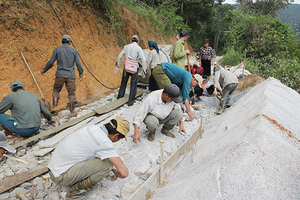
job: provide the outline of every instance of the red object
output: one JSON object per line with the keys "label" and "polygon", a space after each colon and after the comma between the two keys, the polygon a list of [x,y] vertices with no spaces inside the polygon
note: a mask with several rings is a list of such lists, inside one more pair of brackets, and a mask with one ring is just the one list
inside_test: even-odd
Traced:
{"label": "red object", "polygon": [[199,67],[195,64],[194,63],[193,68],[191,72],[193,74],[198,74],[202,76],[204,71],[204,68],[203,67]]}

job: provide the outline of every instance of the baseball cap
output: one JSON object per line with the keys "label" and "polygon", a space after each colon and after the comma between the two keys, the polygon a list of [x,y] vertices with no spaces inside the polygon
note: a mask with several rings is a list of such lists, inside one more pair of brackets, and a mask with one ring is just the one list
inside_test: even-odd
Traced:
{"label": "baseball cap", "polygon": [[203,79],[199,74],[195,74],[193,75],[194,77],[198,82],[200,89],[201,87],[201,85],[203,81]]}
{"label": "baseball cap", "polygon": [[180,33],[180,37],[186,36],[190,37],[189,34],[187,30],[182,30]]}
{"label": "baseball cap", "polygon": [[72,41],[70,36],[68,35],[64,35],[62,38],[63,41]]}
{"label": "baseball cap", "polygon": [[126,140],[127,140],[127,135],[130,130],[130,125],[128,121],[125,118],[118,116],[115,118],[114,118],[117,122],[117,127],[115,127],[115,126],[112,122],[111,120],[110,123],[115,130],[116,128],[116,132],[117,130],[120,134],[124,135]]}
{"label": "baseball cap", "polygon": [[11,85],[11,89],[13,90],[18,87],[24,87],[22,83],[18,81],[17,82],[13,82]]}
{"label": "baseball cap", "polygon": [[175,103],[181,103],[182,101],[182,99],[180,97],[180,90],[178,86],[174,84],[170,84],[166,86],[163,91],[164,93],[168,94]]}
{"label": "baseball cap", "polygon": [[0,131],[0,147],[1,147],[8,151],[8,152],[15,153],[16,153],[16,149],[15,149],[9,145],[8,146],[7,139],[4,133]]}
{"label": "baseball cap", "polygon": [[132,38],[132,40],[134,40],[138,41],[139,39],[137,35],[133,35]]}

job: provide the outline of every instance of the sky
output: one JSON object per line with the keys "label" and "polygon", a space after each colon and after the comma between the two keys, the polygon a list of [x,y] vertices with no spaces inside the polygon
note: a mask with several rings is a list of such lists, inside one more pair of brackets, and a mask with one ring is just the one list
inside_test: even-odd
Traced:
{"label": "sky", "polygon": [[[226,0],[225,3],[231,4],[235,4],[235,1],[233,0]],[[294,2],[292,3],[296,4],[300,4],[300,0],[294,0]]]}

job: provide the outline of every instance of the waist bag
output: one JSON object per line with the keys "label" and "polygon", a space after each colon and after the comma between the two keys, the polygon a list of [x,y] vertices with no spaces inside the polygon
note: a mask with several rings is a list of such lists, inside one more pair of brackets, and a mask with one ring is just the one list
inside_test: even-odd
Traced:
{"label": "waist bag", "polygon": [[129,59],[126,55],[125,60],[125,70],[129,73],[135,74],[137,71],[138,65],[138,61],[136,61]]}

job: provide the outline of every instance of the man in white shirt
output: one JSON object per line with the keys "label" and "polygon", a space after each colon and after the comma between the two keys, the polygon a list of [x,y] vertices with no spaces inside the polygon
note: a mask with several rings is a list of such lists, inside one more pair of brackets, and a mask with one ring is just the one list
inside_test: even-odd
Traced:
{"label": "man in white shirt", "polygon": [[122,117],[117,117],[101,127],[94,125],[88,126],[75,132],[63,140],[56,148],[52,155],[49,165],[48,165],[50,177],[53,182],[61,186],[72,186],[70,190],[66,195],[66,199],[82,198],[89,191],[100,181],[107,176],[110,171],[114,171],[114,176],[108,177],[112,182],[118,178],[126,178],[128,175],[128,170],[117,153],[112,142],[116,142],[123,138],[127,139],[127,135],[130,129],[130,124]]}
{"label": "man in white shirt", "polygon": [[119,71],[120,62],[124,55],[128,57],[130,60],[137,61],[142,65],[143,72],[142,74],[138,74],[138,72],[134,73],[131,73],[127,72],[124,68],[123,72],[121,84],[118,95],[117,99],[124,97],[127,83],[127,82],[130,76],[131,78],[130,87],[130,91],[128,103],[128,106],[132,106],[134,103],[135,96],[137,91],[137,85],[138,75],[142,75],[144,78],[147,71],[147,66],[145,57],[143,52],[141,48],[138,44],[139,43],[139,39],[137,35],[133,35],[132,38],[132,43],[127,45],[125,45],[123,49],[119,55],[115,65],[116,65],[115,74]]}
{"label": "man in white shirt", "polygon": [[185,132],[182,121],[183,115],[179,104],[182,100],[180,97],[180,90],[178,86],[174,84],[169,84],[163,89],[152,92],[147,96],[138,110],[135,114],[133,120],[134,128],[134,132],[133,141],[136,143],[138,139],[140,142],[139,126],[140,128],[142,122],[144,122],[149,132],[147,139],[153,142],[156,129],[160,124],[164,124],[161,130],[161,133],[169,137],[175,138],[175,135],[169,131],[180,121],[179,133],[181,131]]}

